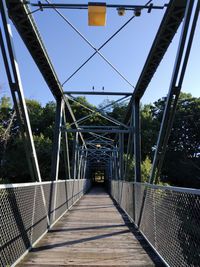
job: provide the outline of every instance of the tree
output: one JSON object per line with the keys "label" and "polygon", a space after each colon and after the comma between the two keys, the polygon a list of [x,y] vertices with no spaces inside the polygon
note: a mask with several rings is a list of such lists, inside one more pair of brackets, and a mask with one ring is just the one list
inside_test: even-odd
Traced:
{"label": "tree", "polygon": [[[1,145],[1,149],[0,158],[1,164],[0,177],[2,177],[8,181],[13,182],[26,182],[31,181],[31,179],[25,154],[24,146],[23,141],[20,136],[18,119],[14,118],[11,122],[13,112],[9,98],[2,97],[0,103],[0,119],[1,125],[0,129]],[[41,171],[42,177],[47,180],[49,180],[50,174],[51,156],[52,144],[53,132],[55,117],[55,102],[48,102],[44,108],[38,101],[32,100],[26,100],[27,107],[30,119],[33,136],[35,143],[36,150]],[[3,150],[5,146],[5,141],[3,138],[8,127],[10,127],[9,132],[10,132],[9,139],[6,140],[7,147]]]}
{"label": "tree", "polygon": [[4,165],[5,161],[5,156],[7,147],[14,135],[16,135],[16,133],[18,129],[16,126],[16,122],[15,111],[13,111],[11,102],[9,97],[3,96],[0,100],[0,164],[1,168],[0,171],[0,178],[2,175],[2,169]]}
{"label": "tree", "polygon": [[[166,181],[179,186],[194,187],[200,187],[200,177],[199,173],[200,167],[200,98],[194,98],[189,94],[181,93],[178,103],[175,117],[168,144],[164,164],[161,175],[161,179],[163,175]],[[164,108],[165,99],[163,98],[154,103],[154,105],[152,108],[152,115],[160,124]]]}
{"label": "tree", "polygon": [[151,161],[148,156],[147,156],[145,160],[142,162],[141,167],[141,180],[144,184],[144,182],[148,182],[150,173],[151,167],[152,166]]}
{"label": "tree", "polygon": [[147,157],[152,160],[153,156],[153,148],[156,144],[157,137],[158,135],[159,125],[158,118],[155,116],[154,115],[152,111],[152,106],[150,103],[149,105],[145,105],[141,107],[141,157],[143,162],[146,158]]}
{"label": "tree", "polygon": [[[167,147],[167,151],[161,173],[161,179],[172,184],[190,187],[200,187],[200,98],[195,98],[188,94],[182,93],[179,98],[175,119]],[[29,181],[30,177],[24,151],[23,143],[20,138],[19,129],[19,124],[13,110],[10,99],[3,96],[0,100],[0,160],[1,164],[0,177],[6,178],[13,182]],[[43,108],[38,101],[32,100],[26,100],[31,123],[32,130],[39,162],[41,169],[42,177],[49,180],[52,145],[54,129],[56,108],[55,102],[49,102]],[[143,181],[146,182],[150,172],[151,164],[161,121],[162,119],[166,98],[162,98],[152,104],[141,106],[141,134],[142,156],[142,164],[141,168]],[[112,109],[108,109],[105,113],[123,122],[127,107],[127,103],[115,103]],[[79,125],[112,125],[109,121],[99,116],[98,112]],[[91,113],[76,102],[71,102],[71,106],[77,120]],[[134,176],[134,160],[128,160],[127,178],[132,180]],[[77,99],[82,104],[94,108],[83,96]],[[63,177],[64,173],[63,163],[61,154],[61,166],[60,177]],[[69,149],[72,150],[72,135],[69,133]],[[72,122],[70,115],[67,119],[68,123]],[[125,136],[125,152],[127,143],[127,136]]]}

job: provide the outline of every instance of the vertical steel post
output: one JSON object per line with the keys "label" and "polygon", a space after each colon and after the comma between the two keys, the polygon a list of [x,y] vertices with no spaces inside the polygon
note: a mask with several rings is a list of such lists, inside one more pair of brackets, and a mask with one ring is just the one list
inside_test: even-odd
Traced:
{"label": "vertical steel post", "polygon": [[124,174],[125,180],[130,180],[127,177],[127,171],[129,168],[129,158],[131,162],[132,159],[133,161],[133,155],[134,145],[133,141],[134,137],[134,133],[133,118],[133,114],[132,112],[130,120],[130,124],[128,138],[127,150],[125,166],[125,170]]}
{"label": "vertical steel post", "polygon": [[0,10],[4,29],[5,37],[5,44],[1,28],[0,31],[0,40],[2,53],[7,75],[10,88],[17,115],[20,125],[21,134],[24,142],[26,155],[28,162],[31,177],[33,181],[41,181],[41,176],[37,157],[34,142],[28,113],[25,101],[21,80],[20,73],[15,54],[12,36],[11,28],[8,21],[8,17],[6,5],[4,0],[0,1]]}
{"label": "vertical steel post", "polygon": [[133,112],[134,116],[134,131],[135,129],[134,138],[134,147],[135,165],[135,182],[141,182],[141,137],[140,120],[140,100],[136,98],[134,100]]}
{"label": "vertical steel post", "polygon": [[119,142],[118,144],[118,148],[116,144],[116,168],[117,176],[116,177],[118,181],[120,178],[120,167],[119,152]]}
{"label": "vertical steel post", "polygon": [[[80,179],[83,179],[83,174],[84,160],[84,153],[82,150],[81,155],[81,159],[80,172]],[[83,149],[83,146],[82,147]]]}
{"label": "vertical steel post", "polygon": [[117,180],[117,159],[116,161],[117,157],[117,152],[115,147],[114,154],[114,180]]}
{"label": "vertical steel post", "polygon": [[84,173],[85,159],[85,152],[83,152],[82,159],[81,173],[81,179],[84,179]]}
{"label": "vertical steel post", "polygon": [[63,107],[64,101],[62,100],[57,100],[56,112],[55,127],[54,132],[53,149],[52,154],[51,173],[51,180],[58,180],[59,165],[60,157],[60,151],[61,135],[62,117],[63,111]]}
{"label": "vertical steel post", "polygon": [[[42,181],[36,152],[30,122],[25,100],[19,69],[15,53],[13,41],[12,37],[12,33],[8,18],[7,10],[5,0],[0,0],[0,11],[2,19],[4,29],[5,39],[5,44],[2,32],[0,27],[0,41],[1,49],[5,66],[7,76],[14,104],[20,126],[20,130],[22,138],[24,142],[26,156],[28,163],[30,174],[33,181],[37,181],[41,182]],[[41,190],[43,202],[46,213],[47,221],[48,226],[50,226],[50,220],[48,214],[48,210],[45,197],[44,192],[42,185],[40,185]]]}
{"label": "vertical steel post", "polygon": [[122,155],[122,135],[123,134],[119,133],[119,180],[122,180],[123,178],[123,165],[122,160],[123,162]]}
{"label": "vertical steel post", "polygon": [[128,180],[127,177],[128,162],[129,158],[130,144],[130,137],[131,133],[129,131],[128,137],[128,141],[126,153],[125,164],[124,176],[124,180]]}
{"label": "vertical steel post", "polygon": [[77,142],[77,150],[76,148],[77,153],[76,166],[76,179],[79,179],[79,175],[78,177],[79,171],[80,157],[80,152],[79,145]]}
{"label": "vertical steel post", "polygon": [[73,166],[73,179],[76,179],[77,169],[77,156],[78,140],[78,133],[77,131],[74,135],[73,148],[73,164],[72,162]]}
{"label": "vertical steel post", "polygon": [[[54,133],[53,146],[52,153],[51,172],[51,180],[54,181],[54,180],[57,181],[58,179],[59,170],[60,154],[61,134],[62,119],[63,111],[63,107],[64,101],[62,100],[57,100],[55,123]],[[54,206],[53,213],[53,221],[55,221],[56,215],[57,195],[57,183],[53,184],[52,182],[50,193],[51,191],[50,198],[52,198],[54,185],[55,185],[54,193],[53,208]]]}
{"label": "vertical steel post", "polygon": [[[70,162],[69,151],[68,134],[67,131],[64,131],[63,134],[63,143],[64,157],[65,167],[66,177],[69,179],[71,179]],[[65,128],[66,126],[66,122],[67,124],[66,118],[65,110],[66,111],[65,107],[64,106],[63,111],[63,122]]]}
{"label": "vertical steel post", "polygon": [[83,175],[84,180],[86,177],[87,179],[89,178],[85,176],[87,175],[88,177],[87,170],[87,165],[88,159],[87,161],[88,153],[86,150],[85,154],[84,159],[85,157],[84,162]]}
{"label": "vertical steel post", "polygon": [[80,177],[81,173],[82,159],[82,152],[79,148],[78,152],[78,156],[77,167],[77,179],[80,179],[81,175]]}
{"label": "vertical steel post", "polygon": [[124,133],[121,133],[121,179],[124,180]]}
{"label": "vertical steel post", "polygon": [[199,13],[199,7],[200,3],[197,0],[196,10],[194,13],[192,25],[189,32],[189,27],[191,19],[194,2],[194,0],[189,0],[186,9],[183,26],[177,54],[175,62],[171,81],[168,94],[164,112],[160,129],[157,143],[156,150],[154,156],[149,182],[153,183],[155,179],[157,179],[160,174],[163,162],[164,157],[166,152],[167,144],[172,126],[174,118],[179,95],[182,85],[184,75],[186,68],[193,39],[195,29]]}
{"label": "vertical steel post", "polygon": [[[157,147],[154,156],[153,164],[149,181],[152,184],[156,175],[156,168],[159,160],[163,160],[166,149],[167,143],[172,125],[177,103],[178,97],[181,87],[185,70],[187,63],[192,42],[196,25],[197,20],[198,18],[200,5],[200,1],[197,1],[196,10],[193,14],[194,14],[191,30],[189,32],[189,26],[191,19],[194,2],[194,0],[189,0],[186,7],[182,29],[182,33],[181,33],[177,55],[175,62],[171,81],[168,95],[162,120],[161,126],[157,143]],[[144,210],[146,203],[146,197],[147,191],[144,189],[144,193],[140,212],[138,222],[138,227],[139,229],[142,219]],[[181,64],[182,58],[183,60],[183,64]],[[185,45],[187,41],[186,50]],[[186,51],[184,56],[184,50]],[[160,158],[161,154],[163,156]]]}

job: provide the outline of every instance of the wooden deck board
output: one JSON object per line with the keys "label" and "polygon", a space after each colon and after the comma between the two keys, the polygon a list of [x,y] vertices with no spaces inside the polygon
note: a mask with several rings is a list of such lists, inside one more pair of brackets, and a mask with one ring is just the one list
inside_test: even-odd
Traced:
{"label": "wooden deck board", "polygon": [[86,195],[68,212],[63,216],[60,220],[37,245],[22,261],[18,266],[24,267],[27,266],[31,267],[44,266],[97,266],[122,266],[163,266],[162,264],[147,244],[129,221],[125,214],[119,212],[109,195],[104,192],[102,188],[98,187],[93,189]]}

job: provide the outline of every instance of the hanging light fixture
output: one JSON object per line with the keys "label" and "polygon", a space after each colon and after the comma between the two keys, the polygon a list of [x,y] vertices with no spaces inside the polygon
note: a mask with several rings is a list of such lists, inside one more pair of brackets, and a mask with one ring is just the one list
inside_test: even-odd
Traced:
{"label": "hanging light fixture", "polygon": [[121,7],[117,8],[117,9],[119,17],[120,16],[124,16],[125,14],[125,8],[124,7]]}
{"label": "hanging light fixture", "polygon": [[134,11],[134,15],[137,17],[139,17],[141,14],[141,9],[140,8],[136,8]]}

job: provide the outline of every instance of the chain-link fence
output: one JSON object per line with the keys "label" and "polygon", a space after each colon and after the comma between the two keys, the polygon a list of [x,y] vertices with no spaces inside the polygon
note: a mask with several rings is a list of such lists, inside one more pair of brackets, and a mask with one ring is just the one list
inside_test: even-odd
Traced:
{"label": "chain-link fence", "polygon": [[82,196],[90,187],[90,180],[84,179],[79,180],[70,180],[54,182],[48,182],[12,185],[0,185],[0,251],[0,260],[1,266],[10,266],[18,260],[23,254],[27,252],[40,237],[47,232],[48,228],[52,226],[60,216]]}
{"label": "chain-link fence", "polygon": [[111,194],[126,212],[133,220],[147,240],[162,258],[168,266],[174,266],[178,267],[183,266],[200,266],[200,190],[171,187],[158,186],[146,184],[112,181],[111,190]]}

